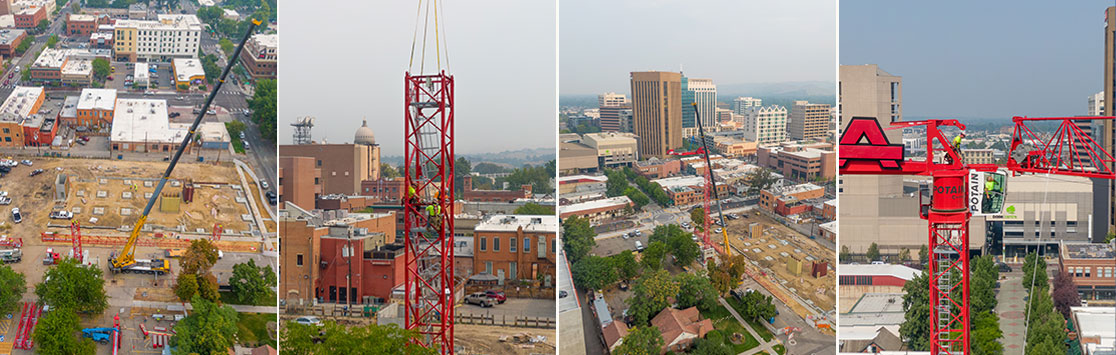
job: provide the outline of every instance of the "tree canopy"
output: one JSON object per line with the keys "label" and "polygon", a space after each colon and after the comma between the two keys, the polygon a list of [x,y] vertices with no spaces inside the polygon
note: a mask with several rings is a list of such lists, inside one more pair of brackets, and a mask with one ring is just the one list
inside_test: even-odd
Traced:
{"label": "tree canopy", "polygon": [[64,310],[54,310],[43,314],[36,325],[32,336],[36,346],[36,352],[43,354],[94,354],[96,350],[94,341],[76,335],[81,330],[79,317],[76,313]]}
{"label": "tree canopy", "polygon": [[618,281],[617,271],[610,259],[591,255],[580,260],[572,266],[572,275],[574,283],[580,287],[595,290],[603,288]]}
{"label": "tree canopy", "polygon": [[176,334],[173,338],[178,348],[176,354],[224,354],[234,343],[234,336],[238,329],[237,324],[239,316],[231,306],[222,306],[200,297],[194,297],[191,302],[193,309],[188,316],[174,326]]}
{"label": "tree canopy", "polygon": [[437,354],[439,349],[423,347],[411,341],[422,336],[415,331],[405,330],[394,324],[378,325],[374,323],[364,326],[349,326],[339,325],[332,321],[327,321],[321,326],[305,325],[287,321],[280,333],[280,346],[284,354],[289,353],[297,355],[326,354],[384,354],[429,355]]}
{"label": "tree canopy", "polygon": [[619,355],[646,355],[659,354],[664,344],[660,330],[657,327],[651,326],[633,328],[623,339],[621,345],[617,347],[613,353]]}
{"label": "tree canopy", "polygon": [[277,102],[277,88],[275,79],[263,79],[256,82],[255,90],[253,98],[247,101],[252,113],[252,121],[257,124],[262,138],[274,143],[276,136]]}
{"label": "tree canopy", "polygon": [[632,287],[633,296],[626,301],[630,304],[629,315],[633,317],[634,323],[638,326],[649,324],[650,319],[670,305],[670,299],[677,296],[680,291],[679,285],[666,270],[645,271],[636,281]]}
{"label": "tree canopy", "polygon": [[532,202],[529,202],[524,205],[517,208],[514,212],[514,214],[521,215],[554,215],[555,212],[553,207],[540,205]]}
{"label": "tree canopy", "polygon": [[276,279],[275,274],[271,267],[267,265],[263,265],[257,266],[252,258],[246,263],[241,263],[233,266],[233,273],[229,281],[230,288],[234,297],[239,304],[264,305],[267,298],[274,298],[274,293],[271,288],[276,285]]}
{"label": "tree canopy", "polygon": [[577,216],[566,218],[563,222],[562,244],[569,262],[574,264],[589,253],[596,244],[595,238],[596,233],[590,226],[589,220],[581,218]]}
{"label": "tree canopy", "polygon": [[65,258],[56,265],[49,268],[45,274],[44,281],[36,286],[35,293],[43,304],[50,305],[62,312],[99,313],[104,311],[108,306],[107,297],[104,288],[105,281],[100,268],[80,265],[73,258]]}
{"label": "tree canopy", "polygon": [[25,277],[22,273],[18,273],[8,265],[0,265],[0,314],[7,314],[15,312],[17,310],[23,295],[27,289]]}

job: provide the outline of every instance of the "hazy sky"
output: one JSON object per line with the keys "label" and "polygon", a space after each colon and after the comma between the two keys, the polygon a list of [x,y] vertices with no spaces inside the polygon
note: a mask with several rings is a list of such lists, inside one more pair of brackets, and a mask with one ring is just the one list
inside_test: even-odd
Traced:
{"label": "hazy sky", "polygon": [[688,77],[713,79],[716,84],[763,83],[809,81],[835,81],[836,33],[836,2],[832,0],[807,0],[795,1],[773,0],[620,0],[616,1],[560,0],[560,94],[596,94],[611,91],[625,94],[630,91],[629,72],[646,70],[677,71],[681,68]]}
{"label": "hazy sky", "polygon": [[[327,6],[315,1],[285,1],[279,10],[283,20],[280,39],[279,98],[279,137],[281,143],[288,144],[292,141],[290,123],[303,116],[316,116],[313,138],[334,143],[351,142],[363,118],[367,119],[385,155],[401,155],[403,142],[403,79],[408,68],[417,7],[417,1],[347,1],[344,6]],[[446,25],[451,74],[455,76],[457,153],[494,152],[527,148],[554,147],[556,126],[555,71],[556,5],[553,1],[471,0],[441,2],[445,16],[439,19]]]}
{"label": "hazy sky", "polygon": [[903,78],[904,116],[1000,117],[1009,118],[1015,115],[1085,115],[1087,106],[1087,97],[1102,90],[1104,9],[1114,4],[1113,0],[1029,1],[1003,0],[977,1],[948,0],[936,1],[905,1],[861,0],[841,2],[840,17],[840,64],[879,64],[881,69]]}

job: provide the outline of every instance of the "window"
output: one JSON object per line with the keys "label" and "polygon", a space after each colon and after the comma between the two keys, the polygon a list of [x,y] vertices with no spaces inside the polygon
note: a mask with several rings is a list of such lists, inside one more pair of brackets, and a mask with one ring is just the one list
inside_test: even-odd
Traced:
{"label": "window", "polygon": [[530,237],[524,237],[523,244],[523,252],[525,253],[529,253],[530,251],[530,247],[531,243],[530,241]]}
{"label": "window", "polygon": [[509,251],[513,253],[517,251],[517,238],[513,237],[509,239]]}
{"label": "window", "polygon": [[500,249],[500,242],[501,238],[497,236],[493,238],[493,251],[499,251]]}
{"label": "window", "polygon": [[485,273],[488,274],[492,274],[492,262],[490,261],[486,261],[485,264]]}
{"label": "window", "polygon": [[480,239],[480,251],[486,251],[487,249],[487,242],[486,238],[482,237]]}
{"label": "window", "polygon": [[[517,274],[517,263],[515,262],[510,262],[509,265],[509,278],[510,280],[514,280],[518,279]],[[513,237],[511,240],[515,240]]]}
{"label": "window", "polygon": [[303,266],[303,254],[297,254],[296,259],[296,265],[299,266]]}

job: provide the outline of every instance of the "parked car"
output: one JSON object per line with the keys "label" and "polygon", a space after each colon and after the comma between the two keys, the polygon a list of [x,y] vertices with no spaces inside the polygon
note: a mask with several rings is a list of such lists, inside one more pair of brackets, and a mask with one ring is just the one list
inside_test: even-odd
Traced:
{"label": "parked car", "polygon": [[29,175],[30,176],[36,176],[43,173],[45,171],[42,169],[35,169],[37,170],[33,170]]}
{"label": "parked car", "polygon": [[33,164],[33,162],[29,160],[22,160],[21,163],[28,166],[32,166]]}
{"label": "parked car", "polygon": [[639,252],[643,251],[644,247],[641,241],[636,240],[638,241],[635,241],[635,249],[638,253]]}
{"label": "parked car", "polygon": [[73,213],[69,211],[61,210],[57,211],[55,211],[50,213],[50,218],[55,219],[72,219],[73,217]]}
{"label": "parked car", "polygon": [[273,191],[267,191],[265,194],[271,204],[273,205],[277,204],[277,197],[275,192]]}
{"label": "parked car", "polygon": [[240,132],[239,133],[239,138],[242,140],[246,139],[246,136],[244,132],[242,131]]}
{"label": "parked car", "polygon": [[171,118],[179,117],[181,114],[178,112],[172,112],[167,116]]}
{"label": "parked car", "polygon": [[266,181],[261,181],[261,185],[264,190],[266,190],[270,188],[270,186],[268,182]]}
{"label": "parked car", "polygon": [[1008,273],[1013,271],[1012,267],[1006,264],[1001,262],[1002,263],[997,263],[998,269],[999,267],[999,272],[1004,273]]}
{"label": "parked car", "polygon": [[491,298],[495,299],[499,304],[503,304],[507,299],[506,295],[501,291],[492,290],[488,290],[484,293]]}
{"label": "parked car", "polygon": [[299,317],[295,319],[295,323],[306,325],[313,325],[318,326],[322,325],[322,321],[318,317],[312,316],[306,316],[304,317]]}
{"label": "parked car", "polygon": [[11,212],[12,214],[12,219],[14,223],[21,223],[23,218],[19,208],[12,208]]}
{"label": "parked car", "polygon": [[211,109],[209,111],[208,109],[206,113],[209,115],[215,115],[216,113],[216,111]]}
{"label": "parked car", "polygon": [[0,196],[0,205],[9,205],[12,203],[12,199],[11,198],[6,196],[2,196],[1,198]]}
{"label": "parked car", "polygon": [[483,307],[491,307],[495,305],[496,301],[483,292],[477,292],[469,295],[465,297],[465,303],[470,304],[474,304]]}

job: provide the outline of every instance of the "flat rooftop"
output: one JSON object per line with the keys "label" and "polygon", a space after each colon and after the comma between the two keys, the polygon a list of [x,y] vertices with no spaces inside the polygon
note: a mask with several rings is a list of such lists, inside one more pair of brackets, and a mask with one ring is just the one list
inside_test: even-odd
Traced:
{"label": "flat rooftop", "polygon": [[1092,243],[1067,243],[1063,242],[1061,246],[1062,253],[1065,258],[1074,259],[1100,259],[1111,260],[1116,258],[1116,252],[1110,244]]}
{"label": "flat rooftop", "polygon": [[557,217],[553,215],[508,215],[499,214],[488,216],[477,224],[474,231],[483,231],[504,232],[515,231],[522,227],[525,232],[548,233],[556,233],[558,228]]}
{"label": "flat rooftop", "polygon": [[558,184],[578,183],[591,182],[607,182],[608,178],[605,176],[578,175],[577,175],[570,176],[560,176],[558,179]]}
{"label": "flat rooftop", "polygon": [[117,91],[114,89],[106,89],[86,88],[81,91],[79,99],[76,104],[76,110],[114,110],[117,98]]}
{"label": "flat rooftop", "polygon": [[680,176],[678,177],[672,177],[654,180],[650,181],[658,184],[665,189],[669,189],[693,186],[704,186],[705,177],[699,176]]}
{"label": "flat rooftop", "polygon": [[168,117],[166,100],[148,99],[118,99],[114,113],[111,131],[111,140],[115,142],[180,143],[188,133],[188,124],[170,124]]}
{"label": "flat rooftop", "polygon": [[0,31],[0,45],[10,45],[18,38],[26,34],[26,31],[21,29],[4,29]]}
{"label": "flat rooftop", "polygon": [[201,30],[201,22],[195,15],[189,14],[159,14],[157,20],[118,20],[115,25],[116,28],[132,28],[150,30]]}
{"label": "flat rooftop", "polygon": [[96,16],[88,14],[70,14],[69,17],[68,21],[81,22],[92,22],[96,20]]}
{"label": "flat rooftop", "polygon": [[920,270],[914,269],[906,266],[893,264],[840,264],[838,267],[838,274],[842,276],[893,276],[905,280],[910,280],[921,274]]}
{"label": "flat rooftop", "polygon": [[601,208],[616,207],[625,207],[631,205],[632,201],[626,196],[619,196],[615,197],[578,203],[567,205],[559,206],[559,216],[568,213],[574,213]]}
{"label": "flat rooftop", "polygon": [[41,87],[16,86],[0,107],[0,114],[13,115],[20,117],[26,117],[33,113],[34,105],[44,93],[44,89]]}
{"label": "flat rooftop", "polygon": [[92,59],[86,58],[72,58],[65,63],[60,72],[64,75],[88,75],[92,73]]}
{"label": "flat rooftop", "polygon": [[277,34],[256,34],[251,37],[251,41],[253,41],[257,46],[265,48],[277,48]]}
{"label": "flat rooftop", "polygon": [[60,111],[60,118],[77,118],[77,105],[80,100],[79,96],[67,96],[64,100],[63,105]]}
{"label": "flat rooftop", "polygon": [[800,193],[822,189],[822,187],[815,185],[811,183],[806,183],[802,184],[788,186],[785,186],[773,188],[769,190],[772,194],[777,195],[787,195]]}
{"label": "flat rooftop", "polygon": [[199,76],[204,79],[205,77],[205,73],[202,67],[200,60],[196,58],[175,58],[173,61],[173,67],[177,82],[187,82],[191,80],[191,78]]}

